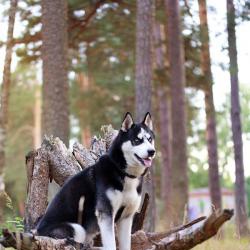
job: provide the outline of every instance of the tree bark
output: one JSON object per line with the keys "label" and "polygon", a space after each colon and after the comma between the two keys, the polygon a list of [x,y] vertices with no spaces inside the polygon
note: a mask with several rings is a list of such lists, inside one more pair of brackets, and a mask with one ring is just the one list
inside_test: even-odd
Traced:
{"label": "tree bark", "polygon": [[[153,8],[154,0],[137,0],[137,8],[136,31],[136,67],[135,71],[136,77],[136,82],[135,86],[136,98],[135,96],[136,101],[135,105],[136,109],[136,120],[141,122],[143,118],[146,113],[151,111],[152,85],[152,42],[153,20]],[[155,198],[154,189],[153,172],[152,167],[146,179],[144,183],[143,193],[147,192],[150,196],[150,201],[149,206],[148,213],[145,225],[145,229],[153,231],[155,226],[155,217],[156,213],[155,209]]]}
{"label": "tree bark", "polygon": [[43,71],[43,107],[42,118],[43,134],[52,135],[61,138],[67,146],[69,142],[69,100],[68,96],[67,63],[67,46],[68,41],[67,24],[67,0],[42,0],[42,36],[43,44],[42,49]]}
{"label": "tree bark", "polygon": [[164,62],[165,62],[165,58],[163,46],[163,39],[161,29],[161,25],[155,19],[154,24],[154,47],[155,65],[157,97],[157,103],[159,108],[160,136],[159,135],[160,140],[162,160],[161,179],[161,197],[164,202],[165,211],[169,211],[166,215],[166,221],[171,221],[172,208],[171,203],[172,184],[171,171],[171,139],[170,100],[169,92],[168,79]]}
{"label": "tree bark", "polygon": [[248,221],[246,203],[246,199],[245,180],[244,175],[243,152],[242,131],[240,113],[241,113],[239,97],[239,89],[238,72],[237,53],[235,23],[235,9],[233,0],[227,0],[227,23],[229,52],[230,66],[231,93],[231,116],[233,139],[234,147],[235,169],[235,174],[236,178],[235,183],[236,221],[237,229],[239,236],[245,236],[249,234]]}
{"label": "tree bark", "polygon": [[136,119],[138,122],[141,121],[146,113],[151,111],[152,85],[152,42],[153,20],[153,0],[137,0],[137,7],[136,30],[136,70],[135,68],[136,80],[135,88],[136,96]]}
{"label": "tree bark", "polygon": [[34,122],[33,139],[34,149],[36,149],[40,147],[41,143],[41,107],[41,92],[40,88],[37,87],[35,91],[35,97],[34,112],[33,110],[34,116]]}
{"label": "tree bark", "polygon": [[4,200],[4,188],[5,190],[3,174],[5,165],[5,148],[7,129],[8,118],[9,100],[11,80],[11,63],[12,59],[13,39],[13,35],[15,20],[17,6],[18,0],[11,0],[10,3],[8,27],[7,35],[6,50],[4,65],[3,76],[0,105],[0,224],[3,220],[3,207],[5,203]]}
{"label": "tree bark", "polygon": [[172,203],[175,213],[172,217],[174,225],[179,224],[183,219],[185,207],[187,206],[188,200],[188,187],[187,164],[186,135],[186,121],[185,98],[184,90],[185,86],[184,52],[181,31],[179,0],[165,0],[165,4],[168,20],[167,20],[168,54],[170,65],[170,75],[171,101],[172,138],[172,190]]}
{"label": "tree bark", "polygon": [[209,186],[210,192],[211,202],[215,208],[221,209],[222,205],[221,196],[221,191],[220,182],[218,160],[217,138],[216,127],[216,116],[213,97],[213,92],[212,88],[213,82],[211,68],[211,64],[209,44],[209,36],[207,18],[207,13],[206,0],[198,0],[199,6],[200,27],[201,37],[201,65],[203,76],[205,92],[205,102],[206,124],[206,137],[208,154],[209,174]]}
{"label": "tree bark", "polygon": [[34,228],[39,219],[44,213],[47,207],[48,203],[48,192],[49,174],[48,155],[44,146],[43,146],[35,152],[30,154],[26,158],[27,169],[28,177],[28,196],[26,204],[25,217],[25,231],[29,231]]}

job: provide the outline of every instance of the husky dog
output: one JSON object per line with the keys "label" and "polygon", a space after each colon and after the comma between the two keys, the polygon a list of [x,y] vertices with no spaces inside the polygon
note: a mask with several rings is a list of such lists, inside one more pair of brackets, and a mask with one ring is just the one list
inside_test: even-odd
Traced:
{"label": "husky dog", "polygon": [[[151,116],[150,113],[146,113],[144,120],[140,123],[135,124],[130,113],[126,113],[121,128],[108,153],[102,156],[96,164],[87,168],[70,178],[63,186],[51,202],[36,228],[37,234],[43,236],[47,236],[59,239],[66,238],[79,243],[90,243],[96,234],[100,230],[102,240],[103,250],[116,250],[115,233],[115,224],[116,222],[119,245],[119,250],[131,250],[131,230],[133,217],[140,206],[143,175],[152,164],[152,160],[155,155],[154,136]],[[79,210],[81,216],[79,223]]]}

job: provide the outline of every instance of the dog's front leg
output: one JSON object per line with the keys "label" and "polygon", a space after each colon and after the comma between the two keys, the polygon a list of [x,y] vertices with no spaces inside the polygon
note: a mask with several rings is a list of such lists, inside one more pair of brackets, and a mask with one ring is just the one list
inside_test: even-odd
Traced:
{"label": "dog's front leg", "polygon": [[103,248],[101,249],[106,250],[116,250],[115,234],[114,227],[114,220],[112,217],[112,216],[105,214],[107,213],[99,212],[97,217],[100,230]]}
{"label": "dog's front leg", "polygon": [[131,231],[133,219],[133,216],[129,216],[129,217],[123,219],[119,222],[117,226],[118,226],[118,236],[119,246],[119,250],[130,250],[131,248]]}

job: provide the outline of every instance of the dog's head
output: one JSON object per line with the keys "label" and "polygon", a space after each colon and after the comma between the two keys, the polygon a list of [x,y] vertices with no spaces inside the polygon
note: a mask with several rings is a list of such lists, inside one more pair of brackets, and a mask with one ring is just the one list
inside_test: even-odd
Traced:
{"label": "dog's head", "polygon": [[131,113],[127,113],[124,118],[119,132],[119,136],[120,147],[126,162],[126,166],[129,173],[136,175],[140,175],[144,172],[146,168],[148,168],[152,165],[152,161],[155,156],[154,135],[153,130],[153,126],[151,116],[148,112],[141,123],[134,123]]}

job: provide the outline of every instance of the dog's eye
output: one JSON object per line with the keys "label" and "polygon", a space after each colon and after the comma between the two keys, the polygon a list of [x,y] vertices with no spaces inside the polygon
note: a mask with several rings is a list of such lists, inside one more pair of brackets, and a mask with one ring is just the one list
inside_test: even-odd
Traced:
{"label": "dog's eye", "polygon": [[148,138],[148,140],[151,144],[152,140],[152,137]]}
{"label": "dog's eye", "polygon": [[134,139],[134,144],[137,145],[141,143],[141,139],[137,138]]}

